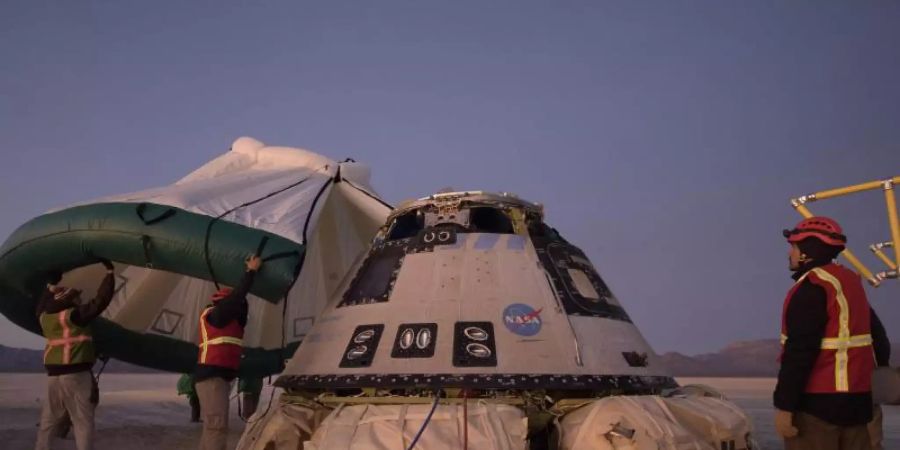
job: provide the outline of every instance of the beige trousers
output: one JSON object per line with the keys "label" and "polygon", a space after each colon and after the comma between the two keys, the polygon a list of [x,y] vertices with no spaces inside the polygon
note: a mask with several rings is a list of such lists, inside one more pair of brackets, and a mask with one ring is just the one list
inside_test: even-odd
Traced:
{"label": "beige trousers", "polygon": [[869,436],[872,450],[883,450],[883,413],[880,405],[875,405],[873,412],[873,419],[867,426]]}
{"label": "beige trousers", "polygon": [[799,412],[794,414],[794,424],[799,430],[798,436],[785,440],[785,450],[871,450],[872,446],[866,424],[850,427],[842,427],[828,423],[809,414]]}
{"label": "beige trousers", "polygon": [[71,421],[77,450],[91,450],[93,446],[94,418],[94,406],[90,401],[92,386],[92,376],[89,370],[77,373],[57,376],[48,376],[47,395],[44,401],[36,443],[35,450],[49,450],[51,441],[57,430],[67,419]]}
{"label": "beige trousers", "polygon": [[215,377],[196,382],[195,389],[200,402],[200,406],[203,425],[202,435],[199,448],[203,450],[225,450],[228,432],[229,396],[231,389],[231,383],[221,378]]}

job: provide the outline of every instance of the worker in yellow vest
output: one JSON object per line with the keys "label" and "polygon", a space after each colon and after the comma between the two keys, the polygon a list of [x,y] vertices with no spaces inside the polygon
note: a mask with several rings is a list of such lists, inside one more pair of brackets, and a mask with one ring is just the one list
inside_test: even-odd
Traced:
{"label": "worker in yellow vest", "polygon": [[262,260],[257,256],[251,256],[246,263],[246,272],[236,289],[225,287],[212,294],[212,304],[201,313],[199,324],[198,361],[194,372],[195,388],[199,398],[203,427],[200,450],[225,450],[228,430],[229,395],[231,390],[231,382],[237,377],[243,351],[242,339],[247,322],[249,306],[246,297],[252,285],[256,273],[262,264]]}
{"label": "worker in yellow vest", "polygon": [[91,401],[93,378],[91,370],[96,359],[90,323],[104,311],[112,299],[114,292],[114,266],[107,260],[101,260],[107,272],[99,287],[96,297],[89,301],[82,301],[80,291],[58,285],[62,275],[58,272],[48,275],[48,284],[39,300],[36,312],[44,336],[47,340],[43,360],[48,375],[47,396],[44,400],[35,450],[48,450],[56,429],[67,420],[71,420],[77,450],[91,450],[93,443],[94,419],[94,406]]}

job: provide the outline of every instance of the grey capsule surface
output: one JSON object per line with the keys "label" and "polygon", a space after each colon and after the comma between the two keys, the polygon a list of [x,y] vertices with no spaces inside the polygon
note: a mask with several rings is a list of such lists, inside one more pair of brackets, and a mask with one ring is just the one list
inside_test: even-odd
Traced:
{"label": "grey capsule surface", "polygon": [[[475,387],[482,389],[508,389],[512,380],[526,376],[530,385],[545,389],[595,389],[600,393],[611,385],[647,394],[676,384],[585,253],[545,222],[542,206],[510,195],[468,191],[437,194],[403,204],[392,212],[367,251],[341,285],[308,334],[316,339],[305,338],[282,376],[281,387],[312,389],[354,387],[398,388],[417,387],[416,378],[429,378],[445,387]],[[345,353],[358,345],[367,345],[367,352],[350,364],[339,364]],[[377,331],[369,340],[357,335],[377,325],[390,339],[382,339]],[[645,359],[628,358],[632,354],[647,355]]]}

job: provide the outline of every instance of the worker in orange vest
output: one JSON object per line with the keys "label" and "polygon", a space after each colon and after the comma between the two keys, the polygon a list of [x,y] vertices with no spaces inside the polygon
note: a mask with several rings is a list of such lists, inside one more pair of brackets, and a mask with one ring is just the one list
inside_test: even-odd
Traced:
{"label": "worker in orange vest", "polygon": [[786,450],[870,450],[871,444],[866,425],[872,420],[873,410],[871,379],[877,359],[885,364],[891,351],[884,328],[870,307],[859,275],[833,261],[844,248],[847,241],[838,223],[826,217],[812,217],[801,221],[794,229],[783,231],[790,245],[789,262],[795,283],[788,293],[783,305],[781,335],[782,348],[781,365],[774,397],[776,431],[784,438]]}
{"label": "worker in orange vest", "polygon": [[243,349],[242,342],[248,314],[248,303],[246,297],[252,285],[255,276],[263,261],[257,256],[251,256],[246,263],[246,272],[236,289],[223,288],[214,293],[212,297],[213,304],[204,309],[199,319],[199,343],[198,362],[194,374],[196,392],[200,402],[200,407],[203,423],[203,430],[200,445],[200,450],[224,450],[227,444],[229,397],[232,381],[237,377]]}
{"label": "worker in orange vest", "polygon": [[47,396],[43,405],[35,450],[48,450],[53,437],[58,435],[58,431],[70,421],[78,450],[90,450],[93,446],[94,418],[94,404],[93,399],[95,384],[91,370],[96,360],[96,353],[90,323],[106,309],[113,297],[115,285],[114,268],[111,262],[105,259],[100,261],[107,270],[95,298],[89,301],[82,301],[80,291],[59,285],[63,274],[55,272],[48,276],[48,284],[39,300],[36,311],[43,334],[47,340],[43,360],[48,377]]}

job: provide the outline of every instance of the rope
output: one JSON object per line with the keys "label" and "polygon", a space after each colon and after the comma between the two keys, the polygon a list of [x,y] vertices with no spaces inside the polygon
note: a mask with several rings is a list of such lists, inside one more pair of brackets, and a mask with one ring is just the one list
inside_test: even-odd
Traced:
{"label": "rope", "polygon": [[346,183],[350,186],[376,201],[391,210],[395,209],[393,206],[381,199],[364,189],[358,186],[346,179],[341,179],[341,181]]}
{"label": "rope", "polygon": [[[218,290],[219,285],[213,269],[209,255],[209,242],[213,225],[227,215],[241,208],[252,205],[300,185],[309,179],[312,174],[290,185],[259,198],[237,206],[219,215],[208,223],[204,240],[204,257],[210,277]],[[284,370],[284,352],[286,344],[286,338],[285,325],[287,313],[288,294],[296,283],[299,277],[307,253],[305,250],[300,256],[291,282],[286,289],[283,296],[281,338],[279,365],[280,370]],[[305,221],[303,231],[303,244],[307,245],[309,227],[319,201],[326,190],[331,184],[341,180],[339,165],[337,173],[320,188],[315,197]],[[238,392],[238,406],[239,418],[246,424],[251,425],[267,415],[271,408],[274,398],[275,388],[272,388],[267,406],[264,412],[258,415],[256,420],[244,420],[242,413],[242,408]],[[353,187],[388,207],[389,205],[360,188],[349,183]],[[276,259],[288,256],[295,252],[287,252],[283,254],[272,255],[264,260]],[[426,424],[429,420],[437,404],[437,394],[436,400]],[[260,249],[265,245],[265,241],[260,243]],[[417,436],[412,445],[418,440]],[[327,164],[323,168],[327,169]]]}
{"label": "rope", "polygon": [[[286,331],[285,333],[288,299],[288,295],[299,278],[307,253],[305,249],[299,259],[291,282],[286,289],[282,298],[282,304],[281,344],[279,350],[279,372],[284,369],[284,353],[286,345]],[[305,246],[308,241],[308,230],[310,222],[320,199],[329,185],[340,176],[340,167],[334,178],[329,179],[320,189],[314,199],[304,225],[303,234],[303,242]],[[273,387],[270,392],[270,397],[264,413],[258,415],[256,420],[245,420],[241,418],[246,424],[251,425],[267,415],[271,408],[274,398],[275,388]],[[269,384],[271,387],[271,378]]]}
{"label": "rope", "polygon": [[91,372],[92,382],[90,403],[94,404],[95,408],[99,403],[99,384],[100,378],[109,360],[109,356],[99,356],[98,359],[102,360],[102,364],[96,375]]}
{"label": "rope", "polygon": [[[265,411],[261,414],[258,415],[257,419],[253,420],[245,420],[240,413],[241,412],[240,405],[240,401],[238,401],[239,415],[241,419],[245,424],[250,425],[254,424],[260,420],[268,414],[270,410],[274,398],[275,388],[273,387],[270,392],[270,396]],[[255,416],[258,413],[254,413]],[[271,386],[271,383],[268,384]]]}
{"label": "rope", "polygon": [[[215,275],[209,255],[209,242],[213,225],[227,215],[239,209],[255,204],[296,187],[302,184],[311,178],[311,174],[296,182],[258,198],[244,203],[226,211],[211,220],[207,225],[204,241],[204,257],[208,271],[216,289],[220,288],[218,281]],[[312,172],[315,173],[322,169],[328,169],[328,164]],[[306,243],[304,235],[304,244]]]}
{"label": "rope", "polygon": [[433,403],[431,409],[425,419],[422,426],[417,433],[407,449],[408,450],[413,450],[424,431],[427,427],[436,409],[439,402],[440,396],[440,391],[436,389],[435,394],[435,398]]}
{"label": "rope", "polygon": [[463,403],[464,421],[463,446],[463,450],[467,450],[468,440],[468,412],[467,408],[468,398],[468,390],[464,389],[463,392]]}
{"label": "rope", "polygon": [[150,219],[144,218],[144,213],[148,205],[147,203],[139,203],[136,208],[136,213],[141,220],[144,224],[149,226],[162,221],[176,214],[177,210],[170,207],[165,211],[161,214],[154,218]]}
{"label": "rope", "polygon": [[[296,182],[258,198],[239,205],[226,211],[209,221],[205,232],[204,243],[204,259],[212,281],[218,290],[220,287],[213,268],[209,253],[209,244],[213,225],[227,215],[239,209],[255,204],[296,187],[302,184],[311,178],[312,173]],[[287,312],[287,297],[289,292],[297,281],[302,263],[302,257],[301,257],[291,282],[283,295],[283,299],[281,341],[281,347],[278,351],[283,352],[286,338],[285,333],[284,324]],[[251,424],[256,421],[245,420],[242,415],[242,406],[239,398],[238,398],[238,407],[239,417],[241,421],[247,424]],[[274,396],[274,389],[272,389],[267,407],[264,413],[258,417],[263,417],[269,412]],[[269,239],[265,236],[260,243],[257,250],[257,257]],[[283,354],[279,361],[279,367],[283,369]],[[312,172],[315,173],[322,169],[328,169],[328,164]],[[317,196],[311,209],[311,214],[315,207],[315,202],[318,200]],[[306,242],[306,237],[304,233],[304,245]],[[277,255],[280,257],[287,255]],[[238,393],[235,397],[239,396],[239,391]],[[326,185],[330,183],[331,179],[329,181]]]}
{"label": "rope", "polygon": [[99,358],[102,362],[102,364],[100,368],[94,378],[95,383],[99,386],[99,381],[102,374],[109,360],[109,356],[100,356]]}
{"label": "rope", "polygon": [[[327,188],[334,182],[334,178],[327,181],[320,189],[317,193],[314,199],[309,213],[306,218],[304,223],[303,234],[302,233],[304,246],[308,241],[308,235],[307,235],[309,226],[319,200],[324,193]],[[339,169],[335,178],[340,177],[340,172]]]}

